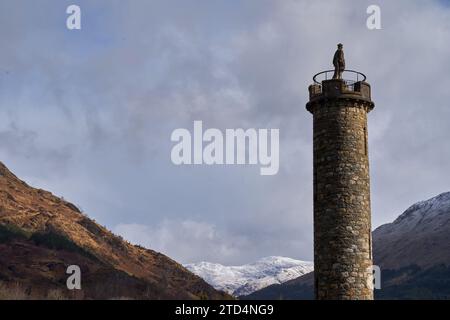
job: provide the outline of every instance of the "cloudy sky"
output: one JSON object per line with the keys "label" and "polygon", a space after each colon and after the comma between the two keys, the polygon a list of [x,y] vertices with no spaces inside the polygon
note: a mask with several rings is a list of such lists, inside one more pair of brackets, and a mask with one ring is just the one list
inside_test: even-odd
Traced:
{"label": "cloudy sky", "polygon": [[[368,30],[366,9],[373,1],[300,1],[286,0],[212,1],[27,0],[1,0],[0,8],[0,161],[33,186],[44,188],[77,204],[90,216],[131,241],[162,252],[183,263],[203,260],[228,264],[248,263],[265,256],[278,255],[307,260],[312,260],[312,116],[305,110],[312,74],[329,68],[337,42],[344,42],[347,68],[363,71],[368,77],[376,106],[369,116],[369,136],[372,186],[372,214],[374,227],[391,221],[413,203],[450,190],[450,3],[446,1],[376,1],[381,8],[382,30]],[[276,176],[260,176],[258,166],[174,166],[170,159],[172,131],[177,128],[192,128],[194,120],[202,120],[205,128],[280,128],[280,170]],[[82,9],[82,30],[69,31],[66,27],[66,7],[74,2]]]}

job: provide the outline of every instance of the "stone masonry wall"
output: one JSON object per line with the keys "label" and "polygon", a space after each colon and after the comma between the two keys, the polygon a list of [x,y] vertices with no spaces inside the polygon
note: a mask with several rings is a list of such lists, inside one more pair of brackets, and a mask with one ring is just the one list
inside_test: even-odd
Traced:
{"label": "stone masonry wall", "polygon": [[311,107],[314,117],[314,235],[316,299],[373,299],[373,291],[368,283],[372,275],[369,269],[372,265],[371,235],[370,186],[367,138],[367,113],[370,109],[368,103],[361,101],[349,99],[334,99],[322,101]]}

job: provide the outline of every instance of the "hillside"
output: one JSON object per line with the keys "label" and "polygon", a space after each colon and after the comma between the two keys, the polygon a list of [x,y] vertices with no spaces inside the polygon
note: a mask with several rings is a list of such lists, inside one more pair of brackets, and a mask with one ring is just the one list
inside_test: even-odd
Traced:
{"label": "hillside", "polygon": [[373,232],[373,249],[374,259],[377,264],[384,269],[396,269],[413,265],[425,268],[441,264],[450,265],[450,191],[439,195],[428,200],[419,202],[411,206],[393,222],[381,226]]}
{"label": "hillside", "polygon": [[282,284],[276,284],[269,286],[245,296],[240,296],[239,299],[244,300],[310,300],[314,299],[314,272],[311,272],[300,277],[286,282]]}
{"label": "hillside", "polygon": [[[0,298],[8,298],[8,293],[31,298],[44,298],[48,297],[98,299],[124,298],[145,299],[214,299],[229,298],[229,296],[214,289],[203,280],[163,254],[137,246],[132,245],[90,219],[75,206],[47,191],[31,187],[11,173],[4,164],[0,162]],[[82,291],[69,292],[66,287],[66,267],[74,264],[80,266],[82,273]]]}

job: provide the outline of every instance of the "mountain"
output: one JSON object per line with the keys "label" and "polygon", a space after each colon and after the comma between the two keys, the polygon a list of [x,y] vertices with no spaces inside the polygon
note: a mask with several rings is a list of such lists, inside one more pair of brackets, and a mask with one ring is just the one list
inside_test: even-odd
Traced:
{"label": "mountain", "polygon": [[295,279],[293,279],[282,284],[276,284],[268,286],[252,293],[248,295],[239,296],[239,300],[310,300],[314,299],[314,272],[310,272]]}
{"label": "mountain", "polygon": [[[181,265],[162,254],[139,246],[132,245],[89,218],[71,203],[44,190],[31,187],[11,173],[4,164],[0,162],[0,298],[73,298],[96,299],[128,298],[137,299],[219,299],[231,297],[214,289],[203,280],[189,271]],[[78,265],[81,269],[82,290],[69,291],[66,287],[67,274],[66,270],[69,265]]]}
{"label": "mountain", "polygon": [[439,195],[428,200],[419,202],[411,206],[392,223],[382,225],[373,232],[373,253],[375,262],[383,269],[397,269],[412,265],[416,265],[422,268],[426,268],[441,264],[450,265],[450,191]]}
{"label": "mountain", "polygon": [[282,257],[266,257],[254,263],[238,266],[226,266],[219,264],[204,262],[184,265],[185,267],[202,278],[214,287],[219,290],[225,291],[235,296],[247,295],[255,291],[273,284],[279,284],[298,277],[313,270],[313,263]]}
{"label": "mountain", "polygon": [[[374,263],[381,267],[381,290],[375,290],[375,299],[450,299],[450,192],[446,192],[425,201],[418,202],[410,207],[393,222],[381,226],[373,232],[373,249]],[[280,285],[273,285],[239,298],[246,299],[313,299],[313,272]]]}
{"label": "mountain", "polygon": [[373,233],[373,252],[375,264],[379,265],[382,271],[382,290],[375,290],[375,297],[379,299],[450,299],[450,192],[446,192],[425,201],[418,202],[410,207],[393,222],[379,227]]}

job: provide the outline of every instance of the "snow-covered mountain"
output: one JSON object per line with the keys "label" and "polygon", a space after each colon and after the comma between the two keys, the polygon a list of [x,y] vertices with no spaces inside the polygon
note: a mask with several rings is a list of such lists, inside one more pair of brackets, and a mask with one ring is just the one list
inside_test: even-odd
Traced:
{"label": "snow-covered mountain", "polygon": [[388,224],[382,225],[373,232],[373,250],[375,263],[386,269],[395,269],[406,266],[413,265],[417,265],[421,267],[428,267],[439,264],[445,264],[450,265],[450,192],[446,192],[427,200],[419,202],[411,206],[393,222]]}
{"label": "snow-covered mountain", "polygon": [[226,266],[214,263],[204,262],[190,264],[184,265],[187,269],[201,277],[208,283],[217,289],[224,291],[235,296],[247,295],[253,292],[273,284],[279,284],[299,277],[302,275],[313,271],[313,263],[284,257],[278,257],[274,256],[261,259],[254,263],[238,266]]}

